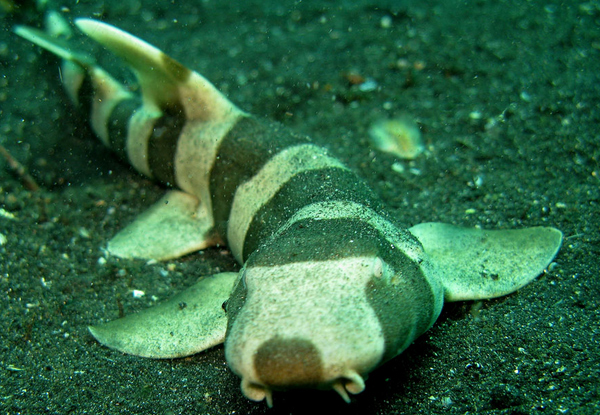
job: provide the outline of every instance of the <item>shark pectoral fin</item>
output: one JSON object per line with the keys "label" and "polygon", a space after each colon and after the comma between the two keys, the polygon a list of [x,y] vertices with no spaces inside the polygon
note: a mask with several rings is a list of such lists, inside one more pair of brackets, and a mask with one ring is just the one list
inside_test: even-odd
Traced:
{"label": "shark pectoral fin", "polygon": [[156,109],[163,109],[171,107],[177,107],[185,109],[186,119],[214,120],[243,113],[223,95],[207,80],[197,73],[191,70],[148,43],[126,32],[108,24],[90,19],[78,19],[74,22],[80,30],[93,39],[103,45],[126,62],[133,70],[140,84],[143,98],[144,105]]}
{"label": "shark pectoral fin", "polygon": [[128,354],[153,358],[173,358],[191,355],[224,342],[227,325],[227,315],[222,306],[228,299],[238,274],[227,272],[206,277],[183,292],[163,303],[140,312],[102,325],[89,327],[90,332],[101,344]]}
{"label": "shark pectoral fin", "polygon": [[135,258],[165,260],[174,258],[215,245],[218,241],[213,231],[213,223],[212,216],[202,208],[197,198],[184,192],[174,190],[169,192],[144,213],[137,217],[135,221],[119,232],[108,244],[108,251],[113,255],[124,258]]}
{"label": "shark pectoral fin", "polygon": [[557,229],[548,227],[538,227],[515,230],[487,230],[464,228],[442,223],[423,223],[409,229],[418,238],[432,262],[440,273],[445,292],[444,299],[450,301],[492,298],[508,294],[515,291],[537,277],[551,262],[560,248],[563,234]]}

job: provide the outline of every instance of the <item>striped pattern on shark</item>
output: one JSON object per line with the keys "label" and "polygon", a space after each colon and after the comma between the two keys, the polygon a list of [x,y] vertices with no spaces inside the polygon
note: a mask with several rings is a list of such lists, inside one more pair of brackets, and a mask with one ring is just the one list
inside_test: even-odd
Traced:
{"label": "striped pattern on shark", "polygon": [[143,174],[176,188],[108,242],[109,253],[126,258],[171,259],[218,244],[227,244],[242,267],[239,273],[225,273],[203,278],[190,289],[149,310],[89,329],[101,343],[120,351],[146,357],[165,358],[185,356],[225,342],[225,356],[232,370],[242,378],[242,391],[248,398],[273,404],[273,391],[294,388],[334,389],[349,403],[349,395],[362,392],[367,374],[403,351],[438,319],[444,301],[490,298],[513,292],[539,275],[558,252],[562,239],[560,231],[549,227],[495,231],[462,228],[439,223],[426,223],[404,230],[386,210],[381,202],[355,173],[308,137],[292,132],[280,124],[258,119],[242,111],[221,94],[209,81],[140,39],[107,24],[88,19],[75,20],[81,30],[123,59],[134,71],[141,87],[141,97],[129,91],[86,55],[72,51],[53,35],[20,25],[15,32],[63,58],[63,80],[69,96],[91,119],[92,126],[101,141]]}

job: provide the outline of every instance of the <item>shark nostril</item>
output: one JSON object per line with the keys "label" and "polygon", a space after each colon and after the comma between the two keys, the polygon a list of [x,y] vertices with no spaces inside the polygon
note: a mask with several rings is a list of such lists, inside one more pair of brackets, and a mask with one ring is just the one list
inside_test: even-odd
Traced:
{"label": "shark nostril", "polygon": [[274,388],[281,388],[311,386],[317,385],[323,382],[323,363],[319,352],[311,341],[299,338],[286,338],[274,337],[262,344],[258,349],[254,357],[254,365],[256,373],[261,382]]}

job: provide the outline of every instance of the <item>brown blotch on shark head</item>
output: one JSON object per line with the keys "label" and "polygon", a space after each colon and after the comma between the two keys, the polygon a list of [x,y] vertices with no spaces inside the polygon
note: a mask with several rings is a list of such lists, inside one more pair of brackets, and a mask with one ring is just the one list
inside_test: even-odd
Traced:
{"label": "brown blotch on shark head", "polygon": [[284,389],[292,387],[305,387],[317,385],[323,382],[323,365],[321,355],[313,344],[308,340],[297,338],[288,338],[274,337],[260,345],[254,357],[254,367],[260,381],[274,389]]}

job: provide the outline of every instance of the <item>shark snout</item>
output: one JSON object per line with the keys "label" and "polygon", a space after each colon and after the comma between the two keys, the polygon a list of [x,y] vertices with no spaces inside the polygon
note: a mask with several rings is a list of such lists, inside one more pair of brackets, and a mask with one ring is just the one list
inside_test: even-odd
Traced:
{"label": "shark snout", "polygon": [[384,330],[364,291],[371,278],[374,260],[369,257],[350,257],[334,261],[300,262],[264,267],[247,267],[231,297],[244,300],[230,304],[227,336],[225,342],[225,355],[230,368],[241,377],[244,396],[256,401],[266,400],[271,406],[273,391],[292,389],[334,389],[345,401],[350,402],[348,394],[356,394],[365,390],[363,377],[383,361],[386,346]]}
{"label": "shark snout", "polygon": [[266,400],[268,405],[272,407],[272,391],[300,388],[333,389],[338,392],[346,402],[350,401],[348,393],[356,394],[364,391],[364,381],[361,375],[351,368],[343,368],[343,364],[334,364],[335,370],[331,370],[331,364],[325,364],[322,354],[314,343],[307,339],[299,338],[286,338],[275,336],[262,343],[252,355],[252,362],[243,366],[251,370],[241,372],[243,393],[252,400]]}

